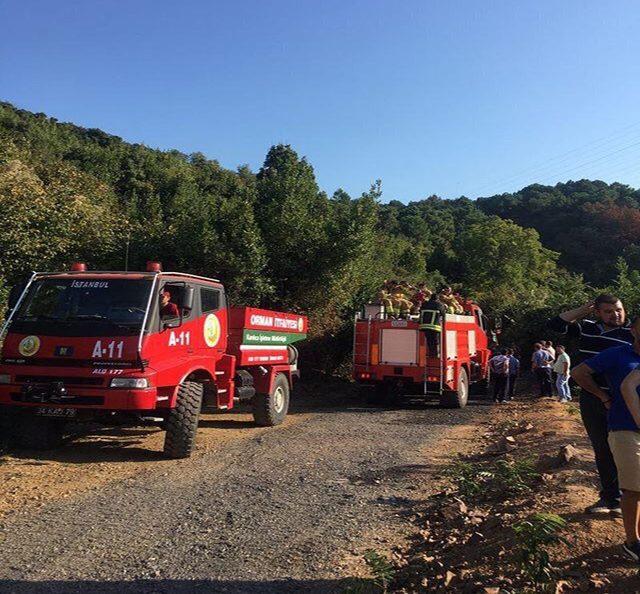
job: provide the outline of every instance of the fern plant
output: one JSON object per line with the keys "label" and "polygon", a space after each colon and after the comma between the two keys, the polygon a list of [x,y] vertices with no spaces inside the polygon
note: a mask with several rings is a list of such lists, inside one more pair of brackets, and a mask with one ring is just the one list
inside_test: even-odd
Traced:
{"label": "fern plant", "polygon": [[548,548],[554,545],[568,542],[558,533],[566,527],[566,521],[556,514],[542,513],[537,513],[518,523],[514,527],[518,548],[518,561],[522,570],[533,583],[537,592],[541,591],[541,587],[549,582],[553,575],[553,568]]}
{"label": "fern plant", "polygon": [[368,549],[364,555],[364,559],[372,574],[374,583],[381,588],[383,592],[387,592],[388,585],[392,580],[395,574],[395,569],[391,563],[382,555],[371,549]]}

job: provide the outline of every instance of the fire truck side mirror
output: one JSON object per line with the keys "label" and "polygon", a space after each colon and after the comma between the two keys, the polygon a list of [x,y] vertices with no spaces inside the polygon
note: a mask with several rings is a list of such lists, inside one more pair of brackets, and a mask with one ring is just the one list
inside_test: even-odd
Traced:
{"label": "fire truck side mirror", "polygon": [[186,286],[184,289],[182,303],[181,305],[183,309],[190,311],[193,309],[194,300],[195,292],[194,287],[190,286]]}

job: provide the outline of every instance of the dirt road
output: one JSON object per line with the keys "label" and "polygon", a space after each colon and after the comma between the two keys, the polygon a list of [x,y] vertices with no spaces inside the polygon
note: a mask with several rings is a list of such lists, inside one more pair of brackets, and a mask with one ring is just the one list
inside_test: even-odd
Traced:
{"label": "dirt road", "polygon": [[78,441],[45,455],[23,454],[6,457],[0,467],[0,559],[0,592],[146,592],[340,592],[357,567],[355,561],[367,547],[382,549],[406,529],[405,510],[409,501],[423,496],[432,478],[431,461],[456,449],[489,407],[473,405],[462,411],[446,411],[430,405],[393,410],[371,408],[341,384],[302,388],[295,400],[291,416],[281,428],[256,429],[247,414],[207,416],[200,430],[198,451],[190,460],[166,461],[159,456],[162,435],[154,430],[110,431]]}

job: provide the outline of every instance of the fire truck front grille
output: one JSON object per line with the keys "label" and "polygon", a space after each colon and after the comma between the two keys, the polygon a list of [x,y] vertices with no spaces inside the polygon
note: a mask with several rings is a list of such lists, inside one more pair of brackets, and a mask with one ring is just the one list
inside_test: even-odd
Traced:
{"label": "fire truck front grille", "polygon": [[102,378],[86,377],[62,376],[50,376],[28,375],[16,375],[16,383],[40,383],[61,382],[66,385],[88,385],[97,386],[102,385],[104,380]]}
{"label": "fire truck front grille", "polygon": [[[64,398],[64,400],[56,400],[54,404],[77,405],[104,405],[104,397],[94,396],[73,396]],[[35,402],[31,400],[23,394],[19,393],[11,393],[11,399],[15,402]],[[36,402],[42,402],[47,403],[52,401],[49,400],[39,400]]]}

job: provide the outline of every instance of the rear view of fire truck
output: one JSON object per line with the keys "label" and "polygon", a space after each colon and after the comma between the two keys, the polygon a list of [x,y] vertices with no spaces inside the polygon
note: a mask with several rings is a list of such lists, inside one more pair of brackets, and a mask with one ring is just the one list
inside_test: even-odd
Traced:
{"label": "rear view of fire truck", "polygon": [[366,305],[355,319],[354,332],[353,371],[355,381],[368,389],[371,400],[391,402],[397,397],[403,395],[421,396],[426,399],[437,398],[443,407],[460,408],[466,406],[471,385],[486,388],[489,372],[488,363],[490,356],[487,321],[480,308],[476,303],[469,301],[465,303],[465,314],[435,315],[431,312],[424,312],[424,320],[416,316],[405,319],[396,319],[386,314],[383,306]]}

